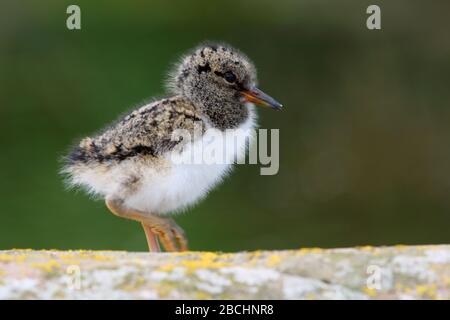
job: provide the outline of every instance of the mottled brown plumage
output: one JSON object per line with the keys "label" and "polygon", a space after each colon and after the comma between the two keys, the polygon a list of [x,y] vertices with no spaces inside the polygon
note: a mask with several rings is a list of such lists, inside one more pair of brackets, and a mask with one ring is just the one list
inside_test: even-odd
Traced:
{"label": "mottled brown plumage", "polygon": [[106,129],[100,134],[96,136],[83,139],[80,143],[71,153],[68,158],[68,162],[73,165],[81,163],[97,162],[101,163],[119,161],[135,157],[157,157],[170,150],[180,141],[173,141],[172,134],[175,130],[180,129],[188,130],[193,132],[195,123],[201,121],[201,116],[192,103],[179,96],[164,99],[144,106],[134,111]]}

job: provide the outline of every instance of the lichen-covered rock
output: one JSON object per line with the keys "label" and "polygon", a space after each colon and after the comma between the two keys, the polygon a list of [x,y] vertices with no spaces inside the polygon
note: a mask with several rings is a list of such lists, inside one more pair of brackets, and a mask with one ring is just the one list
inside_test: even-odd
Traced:
{"label": "lichen-covered rock", "polygon": [[308,249],[277,251],[260,251],[245,253],[223,253],[201,252],[173,253],[138,253],[103,251],[46,251],[18,250],[0,251],[0,299],[450,299],[450,245],[432,245],[427,246],[364,247],[343,249]]}

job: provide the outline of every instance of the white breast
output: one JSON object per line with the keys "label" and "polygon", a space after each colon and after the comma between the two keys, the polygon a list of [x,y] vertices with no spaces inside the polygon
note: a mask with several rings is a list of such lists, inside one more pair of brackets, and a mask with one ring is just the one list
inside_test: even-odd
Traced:
{"label": "white breast", "polygon": [[[162,214],[181,210],[201,199],[231,171],[233,159],[245,156],[246,140],[253,140],[253,129],[255,125],[255,116],[253,105],[249,105],[250,118],[233,132],[222,132],[216,129],[209,128],[200,140],[186,146],[182,152],[168,153],[164,156],[170,164],[168,170],[157,174],[151,169],[144,171],[140,188],[125,199],[125,204],[130,207],[147,212]],[[210,150],[224,150],[222,163],[190,163],[185,159],[190,159],[192,154],[205,153],[205,149]]]}

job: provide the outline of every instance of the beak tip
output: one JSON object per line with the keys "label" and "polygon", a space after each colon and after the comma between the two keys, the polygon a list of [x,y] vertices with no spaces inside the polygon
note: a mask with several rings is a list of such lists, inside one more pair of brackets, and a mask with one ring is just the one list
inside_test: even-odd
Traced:
{"label": "beak tip", "polygon": [[277,111],[281,111],[283,108],[283,104],[279,103],[275,105],[274,104],[273,109]]}

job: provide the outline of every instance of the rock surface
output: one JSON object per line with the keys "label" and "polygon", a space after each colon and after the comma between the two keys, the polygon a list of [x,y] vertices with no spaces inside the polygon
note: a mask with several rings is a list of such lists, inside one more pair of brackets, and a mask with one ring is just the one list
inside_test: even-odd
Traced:
{"label": "rock surface", "polygon": [[139,253],[104,251],[46,251],[18,250],[0,251],[0,299],[450,299],[450,245],[431,245],[424,246],[364,247],[341,249],[309,249],[239,253],[190,252],[182,253]]}

